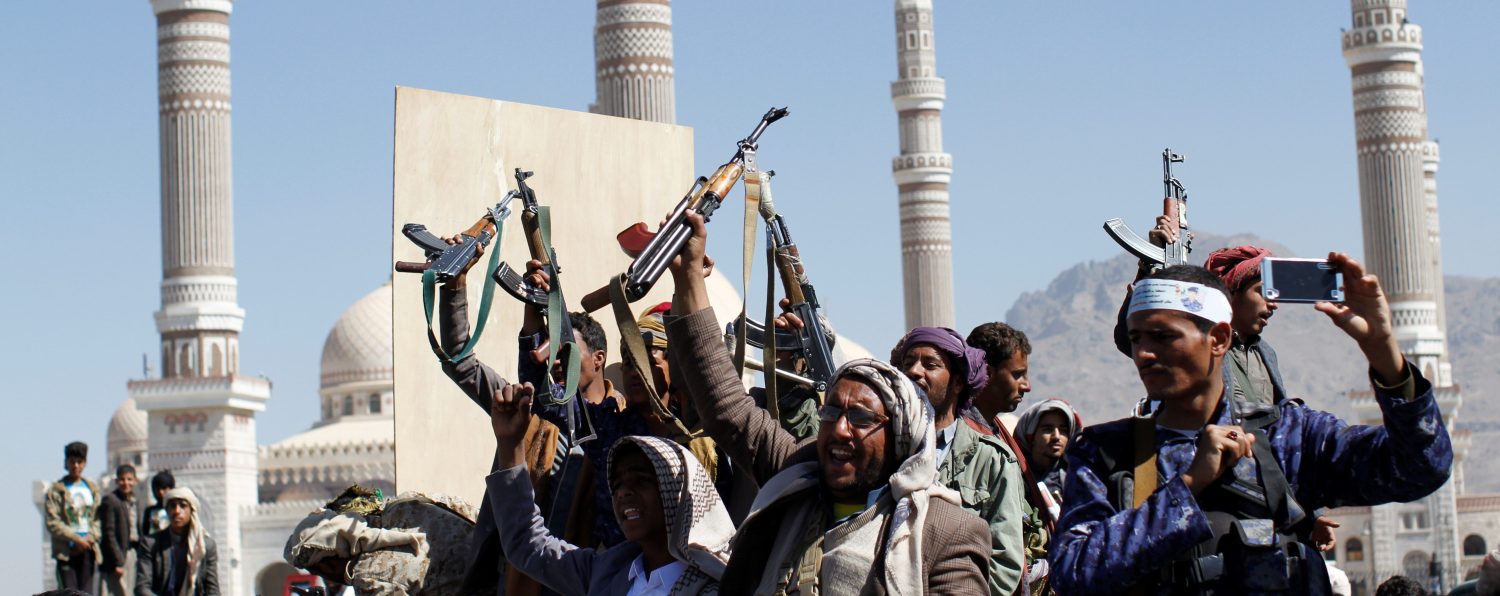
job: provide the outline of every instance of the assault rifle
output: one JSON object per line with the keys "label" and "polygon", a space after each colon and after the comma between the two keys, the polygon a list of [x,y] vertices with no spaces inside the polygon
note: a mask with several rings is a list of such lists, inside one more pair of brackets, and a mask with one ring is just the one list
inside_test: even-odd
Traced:
{"label": "assault rifle", "polygon": [[[532,176],[533,172],[524,172],[519,168],[515,168],[515,177],[518,189],[514,192],[522,201],[521,221],[531,259],[542,262],[544,270],[555,285],[559,268],[555,264],[555,251],[551,251],[543,244],[538,219],[539,215],[538,211],[539,205],[535,193],[526,183],[526,179]],[[494,280],[517,300],[541,307],[547,306],[547,292],[525,281],[524,277],[506,263],[502,263],[493,274]]]}
{"label": "assault rifle", "polygon": [[422,224],[408,223],[403,226],[402,233],[424,251],[427,261],[423,263],[401,261],[395,262],[395,271],[405,273],[421,273],[432,270],[437,283],[445,283],[459,276],[476,256],[481,248],[487,246],[497,233],[497,227],[510,213],[509,205],[516,195],[513,190],[469,228],[460,234],[460,242],[451,245],[432,233]]}
{"label": "assault rifle", "polygon": [[[828,332],[819,313],[820,307],[815,290],[808,278],[797,247],[790,235],[783,216],[775,211],[768,187],[762,190],[760,211],[768,226],[768,241],[771,247],[775,266],[778,270],[791,312],[803,321],[802,327],[793,331],[776,330],[775,343],[778,350],[795,351],[806,360],[805,379],[812,390],[823,393],[835,370]],[[765,325],[746,318],[746,343],[758,348],[764,347],[766,330]],[[726,334],[737,334],[740,330],[736,322],[729,324]]]}
{"label": "assault rifle", "polygon": [[1153,263],[1162,267],[1186,263],[1191,247],[1191,236],[1187,219],[1187,194],[1184,186],[1172,173],[1172,164],[1184,162],[1185,157],[1168,149],[1162,151],[1164,193],[1163,214],[1168,220],[1168,224],[1177,230],[1176,240],[1162,247],[1158,247],[1135,233],[1118,217],[1104,222],[1104,229],[1121,247],[1144,262]]}
{"label": "assault rifle", "polygon": [[737,143],[738,150],[728,162],[718,168],[710,178],[699,177],[694,184],[668,217],[665,223],[654,233],[643,223],[637,223],[618,234],[617,239],[622,248],[635,259],[626,271],[625,296],[631,303],[644,297],[651,289],[691,235],[691,229],[686,220],[688,210],[698,211],[707,221],[742,176],[747,156],[753,158],[760,136],[768,126],[789,114],[786,108],[771,108],[764,116],[751,134]]}
{"label": "assault rifle", "polygon": [[[573,328],[563,295],[559,274],[561,269],[557,262],[556,252],[543,237],[543,224],[540,206],[534,190],[525,181],[534,174],[516,167],[513,174],[518,188],[512,192],[522,200],[521,222],[531,260],[540,261],[561,306],[556,314],[548,314],[560,318],[553,327],[560,329],[562,333],[571,333]],[[502,263],[491,276],[497,283],[515,298],[525,303],[547,309],[549,293],[531,284],[506,263]],[[558,340],[565,349],[573,343],[566,336]],[[549,343],[553,340],[549,334]]]}

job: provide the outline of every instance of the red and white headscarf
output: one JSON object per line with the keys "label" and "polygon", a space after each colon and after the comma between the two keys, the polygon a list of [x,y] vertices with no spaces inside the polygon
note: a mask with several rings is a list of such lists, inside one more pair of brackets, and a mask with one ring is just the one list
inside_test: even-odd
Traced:
{"label": "red and white headscarf", "polygon": [[1205,268],[1221,278],[1231,293],[1238,293],[1260,276],[1260,264],[1265,257],[1273,256],[1270,250],[1250,245],[1224,248],[1211,252],[1205,263]]}

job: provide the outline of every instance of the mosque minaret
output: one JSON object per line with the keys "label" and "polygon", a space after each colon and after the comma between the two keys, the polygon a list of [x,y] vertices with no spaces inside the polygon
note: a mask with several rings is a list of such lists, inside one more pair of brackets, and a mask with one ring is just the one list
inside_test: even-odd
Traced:
{"label": "mosque minaret", "polygon": [[[1455,425],[1463,398],[1448,361],[1435,176],[1439,160],[1438,145],[1429,139],[1422,51],[1422,29],[1408,20],[1407,0],[1351,0],[1352,27],[1342,34],[1342,51],[1351,71],[1365,263],[1380,280],[1390,302],[1397,341],[1404,353],[1430,381],[1454,443],[1455,459],[1452,479],[1434,494],[1417,502],[1367,507],[1365,526],[1352,531],[1370,541],[1372,583],[1394,574],[1426,576],[1428,571],[1439,570],[1443,589],[1452,588],[1464,573],[1457,522],[1459,494],[1463,492],[1463,458],[1472,437]],[[1351,392],[1358,417],[1365,424],[1381,424],[1382,412],[1369,391]]]}
{"label": "mosque minaret", "polygon": [[898,79],[891,84],[891,94],[899,119],[900,155],[893,160],[892,168],[899,195],[905,322],[907,328],[918,326],[955,326],[953,288],[949,186],[952,170],[952,156],[942,151],[941,112],[945,99],[945,81],[936,75],[932,2],[928,0],[897,0],[895,8],[898,55]]}
{"label": "mosque minaret", "polygon": [[663,123],[675,123],[675,87],[670,0],[599,0],[597,6],[594,44],[595,50],[597,99],[590,107],[590,112]]}
{"label": "mosque minaret", "polygon": [[231,0],[151,0],[157,23],[162,261],[161,306],[155,317],[160,339],[161,377],[129,382],[128,393],[148,418],[147,464],[154,470],[171,469],[180,486],[192,486],[203,504],[201,518],[218,543],[221,581],[229,594],[241,593],[240,510],[257,502],[257,450],[255,416],[271,397],[268,379],[239,374],[239,339],[245,312],[237,304],[233,248],[229,17],[233,6]]}

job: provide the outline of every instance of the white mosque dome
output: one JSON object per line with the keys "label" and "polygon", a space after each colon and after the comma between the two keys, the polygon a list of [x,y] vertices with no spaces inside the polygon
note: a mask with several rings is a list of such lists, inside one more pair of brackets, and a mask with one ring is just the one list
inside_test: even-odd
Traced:
{"label": "white mosque dome", "polygon": [[107,451],[111,455],[129,452],[144,452],[148,446],[148,418],[146,413],[137,408],[134,398],[127,398],[117,409],[112,417],[107,430]]}
{"label": "white mosque dome", "polygon": [[392,304],[392,287],[388,280],[384,285],[362,298],[344,312],[327,336],[322,353],[321,368],[321,388],[326,389],[339,385],[376,382],[393,383]]}

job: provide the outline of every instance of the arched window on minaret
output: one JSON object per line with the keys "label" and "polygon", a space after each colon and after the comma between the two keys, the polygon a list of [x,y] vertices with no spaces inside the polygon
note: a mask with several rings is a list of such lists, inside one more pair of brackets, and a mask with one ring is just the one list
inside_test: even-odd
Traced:
{"label": "arched window on minaret", "polygon": [[220,343],[216,342],[212,345],[212,358],[210,362],[209,375],[216,377],[224,376],[224,353]]}
{"label": "arched window on minaret", "polygon": [[161,373],[163,378],[171,378],[175,373],[175,358],[173,358],[171,351],[171,346],[169,342],[162,342],[161,362],[163,369]]}

